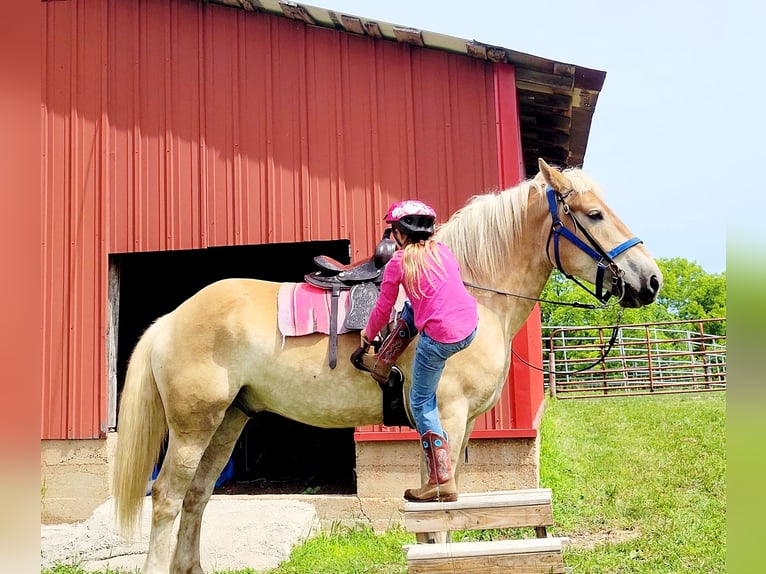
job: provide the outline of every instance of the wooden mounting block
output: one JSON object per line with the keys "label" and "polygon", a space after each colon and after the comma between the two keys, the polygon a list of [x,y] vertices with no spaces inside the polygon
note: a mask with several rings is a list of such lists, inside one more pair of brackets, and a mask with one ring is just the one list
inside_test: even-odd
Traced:
{"label": "wooden mounting block", "polygon": [[[569,538],[547,538],[546,527],[553,524],[551,489],[526,489],[482,493],[460,494],[458,501],[445,503],[437,502],[426,503],[406,502],[404,508],[404,521],[406,529],[417,534],[419,542],[432,542],[438,538],[438,533],[446,534],[448,542],[419,544],[403,546],[407,556],[409,574],[451,574],[458,572],[465,574],[530,574],[534,573],[559,574],[566,572],[563,561],[562,548]],[[531,527],[535,529],[538,538],[454,543],[449,541],[449,532],[457,530],[477,530]]]}

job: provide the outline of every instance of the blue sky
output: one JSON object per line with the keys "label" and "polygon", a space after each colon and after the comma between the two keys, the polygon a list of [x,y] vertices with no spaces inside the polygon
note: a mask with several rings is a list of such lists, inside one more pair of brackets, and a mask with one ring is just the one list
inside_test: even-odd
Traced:
{"label": "blue sky", "polygon": [[[541,57],[605,71],[607,76],[596,107],[583,168],[603,186],[608,203],[657,258],[681,257],[697,263],[711,274],[726,270],[727,214],[735,193],[734,174],[750,149],[741,145],[748,134],[730,134],[735,126],[748,131],[749,113],[762,107],[763,92],[753,84],[761,84],[760,66],[748,67],[745,58],[754,52],[762,34],[755,26],[763,20],[763,9],[753,4],[676,1],[611,2],[599,0],[583,3],[569,1],[435,0],[314,0],[306,4],[510,48]],[[750,232],[735,229],[742,243]]]}

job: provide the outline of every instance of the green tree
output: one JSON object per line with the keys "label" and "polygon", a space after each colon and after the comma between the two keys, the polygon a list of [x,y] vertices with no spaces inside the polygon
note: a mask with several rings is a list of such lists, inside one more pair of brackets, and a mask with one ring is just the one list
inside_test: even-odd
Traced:
{"label": "green tree", "polygon": [[675,316],[679,319],[693,319],[718,318],[726,316],[726,282],[725,273],[713,274],[708,274],[697,264],[681,258],[658,259],[658,264],[663,272],[664,284],[658,298],[657,303],[666,307]]}

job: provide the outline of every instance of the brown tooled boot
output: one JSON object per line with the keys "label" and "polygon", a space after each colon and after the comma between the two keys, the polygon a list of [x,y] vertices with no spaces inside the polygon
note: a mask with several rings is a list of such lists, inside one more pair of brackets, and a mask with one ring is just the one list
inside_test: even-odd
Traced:
{"label": "brown tooled boot", "polygon": [[421,438],[429,474],[428,484],[418,489],[407,489],[404,494],[404,498],[409,501],[420,502],[438,501],[443,502],[452,502],[458,499],[457,488],[452,471],[448,443],[445,438],[431,431],[427,431]]}
{"label": "brown tooled boot", "polygon": [[361,361],[365,368],[371,372],[373,378],[382,383],[387,382],[390,372],[396,361],[401,355],[414,337],[410,332],[407,322],[400,318],[395,323],[391,331],[382,344],[378,352],[374,354],[363,354]]}

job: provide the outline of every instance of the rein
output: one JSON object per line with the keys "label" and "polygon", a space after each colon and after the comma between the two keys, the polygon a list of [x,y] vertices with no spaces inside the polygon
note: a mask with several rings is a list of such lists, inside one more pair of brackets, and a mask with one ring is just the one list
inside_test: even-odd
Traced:
{"label": "rein", "polygon": [[[512,354],[520,361],[527,366],[537,371],[549,374],[562,375],[567,375],[585,371],[590,369],[604,361],[605,357],[610,353],[616,340],[620,325],[623,309],[619,309],[619,315],[605,350],[597,360],[587,366],[571,371],[552,371],[533,365],[520,356],[512,347],[511,350]],[[524,296],[491,288],[480,286],[463,280],[463,284],[469,287],[490,292],[501,295],[564,306],[594,310],[597,309],[604,309],[614,305],[609,305],[603,304],[599,305],[587,304],[579,302],[564,302]]]}
{"label": "rein", "polygon": [[512,347],[511,349],[512,354],[520,361],[527,366],[542,373],[558,375],[570,375],[586,371],[591,369],[600,363],[603,363],[605,358],[611,351],[616,340],[619,331],[623,310],[621,307],[617,320],[617,324],[613,326],[611,335],[608,343],[605,349],[597,359],[592,363],[577,369],[569,371],[555,371],[549,370],[533,365],[520,356]]}
{"label": "rein", "polygon": [[568,306],[578,308],[593,310],[607,308],[608,306],[604,304],[598,305],[583,303],[577,301],[571,302],[557,301],[531,297],[482,286],[470,282],[462,281],[465,286],[501,295],[514,297],[532,301],[548,303],[563,306]]}

